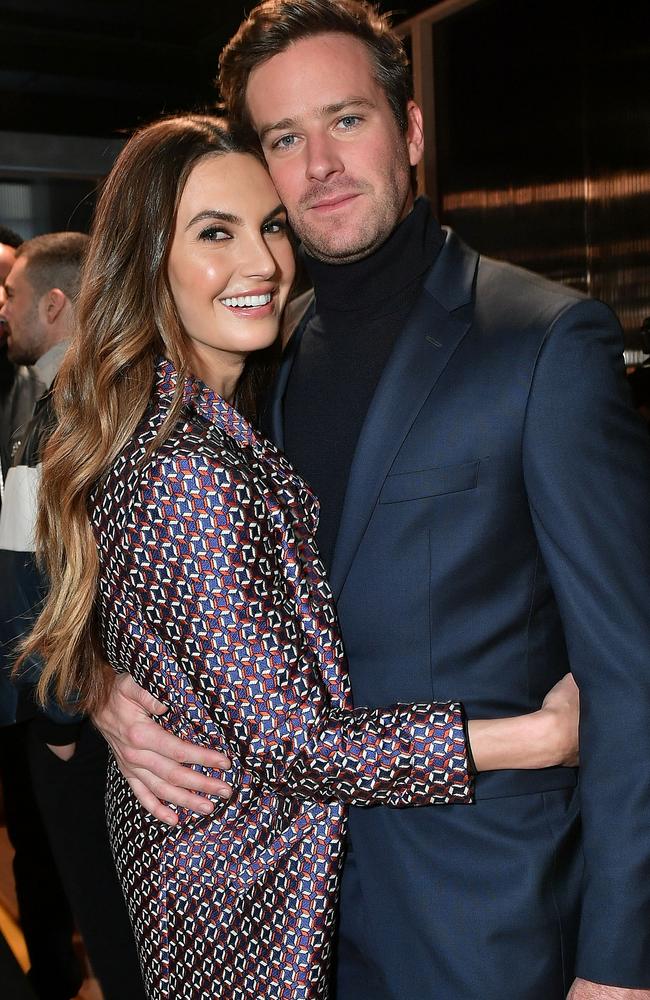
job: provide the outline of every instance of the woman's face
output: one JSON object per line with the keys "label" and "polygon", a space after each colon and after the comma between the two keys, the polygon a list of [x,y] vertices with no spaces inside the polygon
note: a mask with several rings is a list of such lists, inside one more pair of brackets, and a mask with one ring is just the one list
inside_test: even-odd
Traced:
{"label": "woman's face", "polygon": [[184,329],[191,342],[193,371],[226,398],[231,396],[247,355],[251,352],[269,346],[278,335],[280,319],[294,275],[294,258],[287,231],[286,214],[267,171],[255,157],[248,154],[229,153],[205,156],[191,171],[180,200],[168,262],[168,275],[172,294]]}

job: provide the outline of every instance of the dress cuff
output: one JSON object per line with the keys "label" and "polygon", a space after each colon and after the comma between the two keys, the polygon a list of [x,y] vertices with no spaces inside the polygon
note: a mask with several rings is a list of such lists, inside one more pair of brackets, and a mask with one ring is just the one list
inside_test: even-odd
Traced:
{"label": "dress cuff", "polygon": [[409,725],[412,735],[411,751],[412,759],[411,787],[403,804],[416,804],[417,800],[435,803],[471,803],[473,799],[473,773],[470,768],[463,707],[458,703],[435,703],[426,705],[404,707],[410,715]]}

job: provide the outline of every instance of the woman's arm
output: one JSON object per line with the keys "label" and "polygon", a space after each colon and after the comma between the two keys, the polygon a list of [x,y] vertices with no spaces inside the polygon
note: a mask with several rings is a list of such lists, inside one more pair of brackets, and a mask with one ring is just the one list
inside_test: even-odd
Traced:
{"label": "woman's arm", "polygon": [[[233,787],[213,774],[228,769],[229,760],[220,752],[196,742],[191,742],[165,730],[153,719],[164,716],[169,710],[166,705],[137,684],[129,674],[115,676],[108,699],[93,716],[93,722],[111,746],[119,768],[142,806],[160,821],[172,825],[178,822],[178,815],[165,803],[201,814],[209,814],[216,807],[212,799],[229,797]],[[559,706],[553,703],[556,689],[567,684],[568,674],[549,694],[540,711],[511,719],[469,721],[469,735],[477,770],[499,769],[505,767],[533,768],[541,766],[574,765],[577,761],[577,733],[579,712],[577,696],[561,697]],[[496,761],[490,758],[493,753],[501,755]]]}
{"label": "woman's arm", "polygon": [[[323,678],[300,649],[287,648],[285,624],[277,614],[278,593],[267,593],[255,573],[256,560],[264,559],[271,540],[255,545],[254,516],[239,499],[233,507],[231,473],[204,459],[166,459],[147,483],[126,540],[128,591],[146,634],[146,655],[128,664],[130,672],[157,698],[171,703],[166,723],[178,733],[228,753],[234,763],[233,783],[243,768],[276,792],[362,804],[412,805],[471,801],[471,787],[460,707],[453,704],[399,705],[389,709],[346,710],[333,706]],[[536,732],[535,746],[544,742],[543,714],[514,726],[513,719],[471,723],[477,768],[542,766],[530,753],[531,734]],[[174,673],[180,660],[188,674],[190,689],[202,691],[190,719],[173,697]],[[252,593],[259,597],[260,614],[250,609]],[[276,616],[273,629],[265,628],[264,614]],[[191,641],[200,636],[200,654]],[[546,755],[542,764],[559,762]],[[201,788],[194,780],[187,787]]]}
{"label": "woman's arm", "polygon": [[418,805],[470,801],[472,792],[461,706],[453,703],[398,705],[385,709],[347,709],[340,671],[342,651],[334,609],[317,573],[301,563],[306,553],[292,550],[297,538],[280,520],[273,536],[266,527],[268,514],[264,500],[237,469],[198,455],[169,455],[150,467],[126,523],[119,553],[105,574],[103,595],[109,604],[122,609],[126,636],[107,628],[108,657],[169,706],[164,727],[227,753],[233,764],[227,779],[237,785],[245,772],[260,784],[281,794],[358,804]]}
{"label": "woman's arm", "polygon": [[506,769],[533,769],[559,765],[576,767],[578,759],[579,692],[571,674],[566,674],[547,695],[540,710],[529,714],[515,717],[491,720],[473,720],[468,723],[469,739],[476,771]]}

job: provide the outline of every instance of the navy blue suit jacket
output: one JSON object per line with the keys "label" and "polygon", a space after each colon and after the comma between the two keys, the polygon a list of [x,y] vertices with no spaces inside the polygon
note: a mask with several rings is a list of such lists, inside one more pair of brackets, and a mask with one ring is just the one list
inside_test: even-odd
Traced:
{"label": "navy blue suit jacket", "polygon": [[[561,1000],[575,975],[609,984],[650,988],[650,465],[646,433],[631,409],[624,377],[620,327],[606,306],[519,269],[481,257],[450,233],[384,371],[365,420],[352,465],[331,573],[357,706],[461,698],[471,719],[537,710],[547,690],[570,668],[581,690],[581,772],[560,768],[480,774],[474,807],[350,810],[351,851],[342,888],[339,1000]],[[273,435],[282,444],[282,397],[302,333],[299,327],[287,348],[272,402]]]}

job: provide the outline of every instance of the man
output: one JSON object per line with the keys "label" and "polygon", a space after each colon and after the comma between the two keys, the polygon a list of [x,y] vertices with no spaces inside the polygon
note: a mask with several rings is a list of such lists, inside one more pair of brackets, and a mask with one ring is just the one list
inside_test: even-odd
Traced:
{"label": "man", "polygon": [[[17,428],[29,419],[39,393],[37,383],[25,367],[14,365],[7,357],[6,334],[6,324],[0,320],[0,506],[4,489],[4,482],[10,462],[11,441]],[[0,226],[0,310],[6,299],[4,283],[15,262],[17,248],[22,244],[22,238],[12,230],[4,226]]]}
{"label": "man", "polygon": [[[288,344],[271,408],[273,434],[321,499],[320,542],[337,601],[357,706],[458,696],[472,718],[534,710],[546,690],[570,667],[581,689],[581,780],[567,769],[478,775],[475,806],[462,810],[350,810],[350,842],[342,888],[337,1000],[561,1000],[650,1000],[650,681],[647,668],[650,544],[646,526],[650,484],[646,437],[630,408],[623,381],[620,330],[606,307],[520,270],[482,258],[436,224],[424,200],[414,202],[410,175],[423,150],[422,114],[411,98],[403,51],[385,22],[355,0],[271,0],[255,9],[222,55],[220,83],[228,110],[253,125],[304,253],[316,301]],[[136,703],[157,714],[165,709],[122,678],[100,721],[141,801],[164,820],[171,816],[156,798],[191,805],[193,789],[210,791],[209,781],[181,778],[178,761],[209,763],[209,755],[177,744],[137,714]]]}
{"label": "man", "polygon": [[31,959],[30,979],[38,997],[56,1000],[75,996],[83,978],[72,947],[72,908],[105,999],[142,998],[141,981],[127,914],[115,874],[105,826],[103,800],[107,750],[89,723],[71,719],[60,712],[47,719],[35,706],[29,681],[39,665],[30,665],[31,672],[16,685],[10,676],[15,647],[32,623],[43,598],[45,584],[34,559],[35,504],[40,474],[40,452],[53,420],[50,388],[75,328],[77,295],[88,237],[81,233],[56,233],[36,237],[17,248],[15,262],[5,281],[6,301],[0,313],[8,328],[7,350],[10,361],[28,366],[41,392],[30,423],[20,430],[13,463],[7,475],[5,496],[0,518],[0,572],[6,584],[0,595],[0,737],[3,781],[10,833],[15,851],[15,867],[20,913]]}

